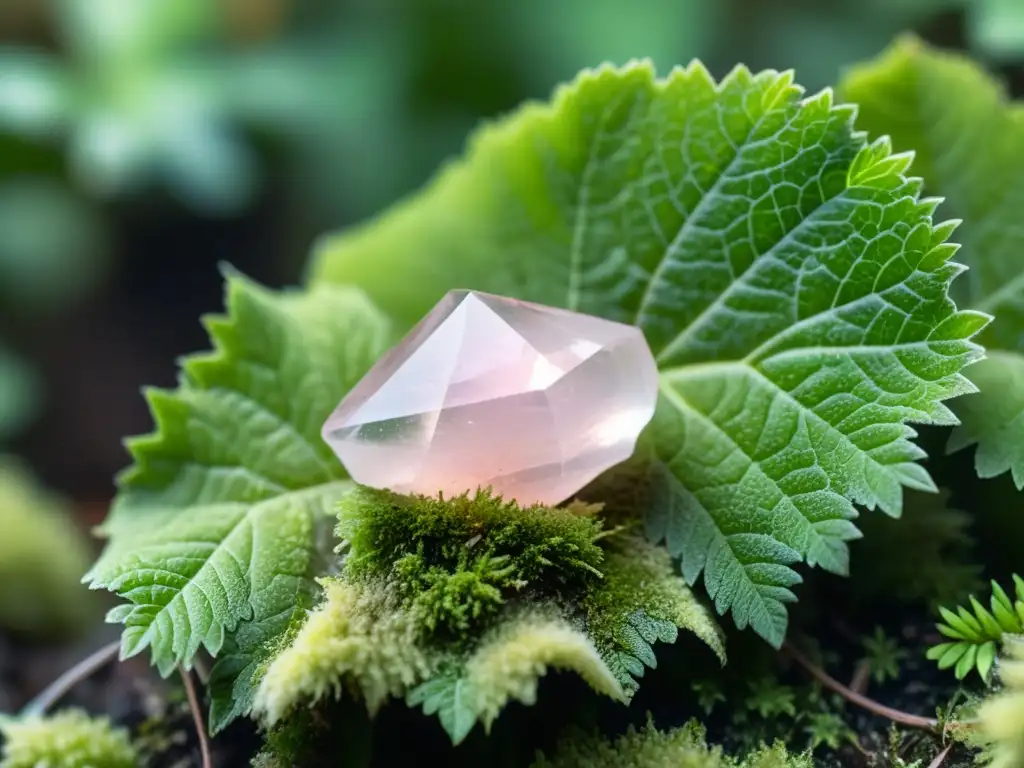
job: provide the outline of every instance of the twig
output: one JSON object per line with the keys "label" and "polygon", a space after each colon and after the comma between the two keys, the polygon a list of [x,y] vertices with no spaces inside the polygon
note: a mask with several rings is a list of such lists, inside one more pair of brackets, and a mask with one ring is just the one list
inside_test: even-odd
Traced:
{"label": "twig", "polygon": [[928,768],[941,768],[947,758],[954,747],[954,743],[950,742],[935,758],[929,765]]}
{"label": "twig", "polygon": [[857,665],[849,687],[853,691],[858,694],[863,695],[867,694],[871,671],[870,662],[867,660],[862,660]]}
{"label": "twig", "polygon": [[884,705],[854,691],[831,677],[822,669],[816,665],[789,643],[785,643],[784,649],[794,660],[823,685],[837,693],[852,703],[870,712],[907,726],[926,730],[936,733],[940,730],[938,720],[908,713]]}
{"label": "twig", "polygon": [[197,656],[193,661],[193,666],[199,678],[200,682],[204,685],[208,684],[210,675],[210,669],[204,658]]}
{"label": "twig", "polygon": [[120,641],[114,641],[102,647],[75,665],[55,680],[25,706],[21,711],[21,716],[42,716],[72,689],[78,684],[92,675],[116,657],[120,647]]}
{"label": "twig", "polygon": [[201,752],[202,768],[212,768],[213,764],[208,739],[204,725],[203,714],[195,687],[190,674],[184,667],[179,667],[179,672],[184,685],[192,714]]}

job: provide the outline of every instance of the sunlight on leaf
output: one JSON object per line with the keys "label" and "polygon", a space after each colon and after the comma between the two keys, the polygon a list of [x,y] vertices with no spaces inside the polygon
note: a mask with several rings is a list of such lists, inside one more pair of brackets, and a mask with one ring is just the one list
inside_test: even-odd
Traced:
{"label": "sunlight on leaf", "polygon": [[980,312],[958,312],[946,292],[962,268],[951,261],[953,224],[933,224],[936,201],[919,198],[920,182],[904,175],[911,160],[853,130],[854,108],[834,105],[830,91],[806,98],[788,73],[737,68],[718,84],[696,61],[658,81],[647,62],[587,71],[546,104],[533,103],[474,135],[464,159],[448,165],[426,189],[360,229],[325,239],[317,249],[311,281],[359,284],[405,328],[415,322],[451,287],[469,287],[590,313],[642,326],[661,367],[661,399],[652,432],[657,455],[668,473],[651,535],[666,540],[690,584],[702,576],[716,607],[778,646],[786,633],[786,603],[800,577],[790,567],[800,560],[840,573],[847,571],[847,541],[856,538],[854,503],[900,515],[903,487],[934,490],[906,422],[949,424],[955,419],[941,401],[973,389],[958,371],[981,354],[970,340],[989,320]]}

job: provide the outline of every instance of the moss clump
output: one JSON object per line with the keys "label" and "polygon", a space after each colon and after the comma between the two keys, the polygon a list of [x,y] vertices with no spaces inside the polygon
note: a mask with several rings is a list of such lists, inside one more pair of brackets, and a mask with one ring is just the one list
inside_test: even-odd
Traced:
{"label": "moss clump", "polygon": [[139,763],[139,757],[129,738],[127,730],[113,727],[108,718],[90,718],[88,714],[79,710],[68,710],[47,718],[35,717],[19,719],[0,719],[0,733],[5,738],[0,768],[45,768],[49,766],[63,768],[133,768]]}
{"label": "moss clump", "polygon": [[383,490],[360,488],[342,503],[337,532],[349,548],[344,572],[347,580],[382,579],[395,585],[425,628],[465,634],[481,620],[494,615],[510,595],[542,596],[579,589],[600,578],[604,554],[597,542],[602,537],[602,522],[595,514],[579,514],[579,510],[537,506],[522,507],[485,491],[451,498],[401,495]]}
{"label": "moss clump", "polygon": [[502,590],[515,584],[508,556],[488,557],[471,557],[467,549],[460,552],[454,573],[442,566],[429,566],[421,553],[405,555],[395,562],[393,571],[400,589],[411,601],[413,610],[418,620],[430,631],[444,628],[455,633],[467,632],[476,620],[495,615],[504,602]]}
{"label": "moss clump", "polygon": [[466,664],[465,679],[474,698],[472,709],[488,729],[509,701],[515,700],[527,705],[536,703],[539,680],[550,669],[572,670],[587,682],[594,691],[619,701],[625,701],[627,697],[620,684],[587,635],[563,618],[536,611],[527,611],[497,627],[485,636]]}
{"label": "moss clump", "polygon": [[74,526],[61,502],[38,487],[25,469],[13,459],[0,457],[0,529],[4,530],[0,542],[0,629],[31,638],[57,638],[73,635],[85,629],[95,617],[97,605],[80,581],[90,562],[90,555],[86,539]]}
{"label": "moss clump", "polygon": [[329,578],[321,581],[325,599],[309,616],[290,644],[275,657],[266,668],[256,693],[253,709],[267,724],[274,725],[299,703],[313,704],[332,694],[336,699],[347,684],[364,699],[368,711],[375,713],[388,697],[402,697],[409,688],[429,675],[433,665],[421,647],[418,628],[408,612],[399,607],[380,585],[355,585]]}
{"label": "moss clump", "polygon": [[644,729],[638,730],[631,728],[624,735],[613,741],[597,735],[577,733],[563,741],[550,759],[541,755],[532,768],[812,768],[813,762],[809,754],[791,755],[782,744],[761,748],[741,760],[724,755],[720,748],[707,746],[704,728],[692,721],[683,727],[667,732],[658,731],[650,721]]}

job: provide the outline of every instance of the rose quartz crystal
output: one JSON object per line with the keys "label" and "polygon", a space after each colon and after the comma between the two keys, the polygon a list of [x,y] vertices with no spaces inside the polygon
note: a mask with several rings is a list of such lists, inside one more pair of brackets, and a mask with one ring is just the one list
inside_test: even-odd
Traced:
{"label": "rose quartz crystal", "polygon": [[405,493],[451,496],[489,486],[508,500],[552,505],[566,500],[603,471],[631,457],[639,434],[653,416],[658,390],[657,367],[640,329],[583,314],[472,291],[459,290],[448,293],[397,347],[388,352],[347,395],[326,422],[321,433],[356,482]]}

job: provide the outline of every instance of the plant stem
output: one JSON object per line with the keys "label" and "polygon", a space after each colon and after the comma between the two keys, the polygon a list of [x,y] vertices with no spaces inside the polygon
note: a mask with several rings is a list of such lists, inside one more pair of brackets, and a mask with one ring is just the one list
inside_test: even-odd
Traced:
{"label": "plant stem", "polygon": [[193,680],[189,672],[183,667],[179,666],[179,672],[185,688],[199,743],[203,768],[212,768],[213,764],[207,735],[204,724],[203,714]]}
{"label": "plant stem", "polygon": [[929,765],[928,768],[941,768],[953,748],[954,744],[952,742],[941,751]]}
{"label": "plant stem", "polygon": [[75,686],[92,675],[116,657],[120,647],[120,641],[114,641],[102,647],[75,665],[55,680],[25,706],[21,711],[21,716],[39,716],[43,715]]}
{"label": "plant stem", "polygon": [[901,711],[884,705],[852,690],[830,676],[822,669],[812,662],[792,645],[788,642],[783,646],[786,653],[824,686],[839,694],[852,703],[868,711],[906,726],[922,729],[937,733],[939,729],[939,724],[937,720]]}
{"label": "plant stem", "polygon": [[864,696],[867,692],[871,672],[870,663],[866,660],[862,660],[857,665],[849,687],[854,692]]}

